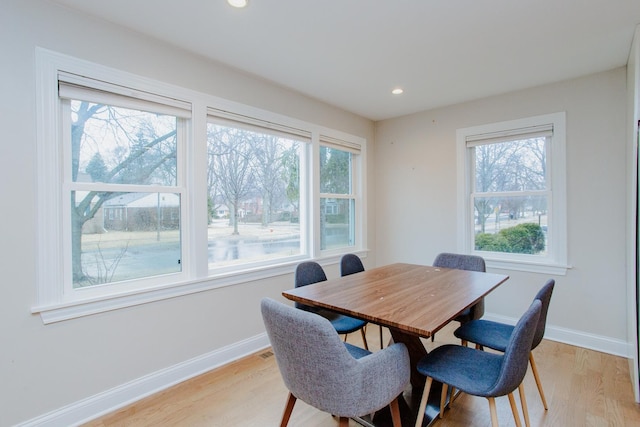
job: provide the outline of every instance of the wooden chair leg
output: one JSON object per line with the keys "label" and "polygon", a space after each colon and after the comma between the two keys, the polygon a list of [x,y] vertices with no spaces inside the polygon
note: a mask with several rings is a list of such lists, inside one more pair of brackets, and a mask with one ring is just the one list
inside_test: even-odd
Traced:
{"label": "wooden chair leg", "polygon": [[451,406],[456,398],[458,393],[459,394],[463,392],[457,393],[457,389],[455,387],[451,387],[451,393],[450,391],[451,396],[449,402],[449,408],[451,408]]}
{"label": "wooden chair leg", "polygon": [[370,350],[368,348],[368,344],[366,338],[366,333],[365,328],[362,328],[361,331],[361,333],[363,341],[364,346],[366,350]]}
{"label": "wooden chair leg", "polygon": [[380,349],[382,349],[384,348],[383,335],[383,328],[380,324],[379,328],[380,344]]}
{"label": "wooden chair leg", "polygon": [[390,403],[391,414],[392,416],[393,427],[402,427],[402,423],[400,413],[398,397]]}
{"label": "wooden chair leg", "polygon": [[441,398],[440,401],[440,409],[439,418],[443,418],[445,409],[446,397],[447,399],[448,384],[442,384]]}
{"label": "wooden chair leg", "polygon": [[533,373],[538,390],[543,403],[544,409],[548,411],[548,408],[545,396],[543,390],[540,378],[538,372],[534,359],[532,351],[529,358]]}
{"label": "wooden chair leg", "polygon": [[339,427],[348,427],[349,423],[349,418],[347,417],[340,417],[339,422]]}
{"label": "wooden chair leg", "polygon": [[522,382],[518,387],[524,418],[526,427],[530,427],[530,421],[528,411],[528,407],[526,402],[526,398],[524,390],[524,386]]}
{"label": "wooden chair leg", "polygon": [[415,427],[421,427],[423,421],[429,394],[433,379],[431,377],[427,377],[422,397],[417,416]]}
{"label": "wooden chair leg", "polygon": [[492,427],[499,427],[497,415],[496,405],[495,402],[495,398],[491,397],[488,398],[490,410],[491,415]]}
{"label": "wooden chair leg", "polygon": [[518,413],[518,409],[516,405],[515,399],[513,395],[513,392],[512,392],[508,394],[508,397],[510,404],[515,423],[517,427],[522,427],[522,426]]}
{"label": "wooden chair leg", "polygon": [[292,393],[289,393],[288,399],[285,408],[282,418],[281,422],[280,427],[286,427],[289,421],[292,411],[297,399]]}

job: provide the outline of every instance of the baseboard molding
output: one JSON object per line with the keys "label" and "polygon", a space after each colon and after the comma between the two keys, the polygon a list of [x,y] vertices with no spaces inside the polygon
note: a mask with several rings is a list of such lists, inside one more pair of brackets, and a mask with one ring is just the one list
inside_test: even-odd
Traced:
{"label": "baseboard molding", "polygon": [[17,425],[16,427],[45,427],[76,426],[121,408],[143,398],[166,389],[174,385],[270,346],[266,332],[254,337],[233,344],[223,348],[156,372],[90,397]]}
{"label": "baseboard molding", "polygon": [[[266,332],[256,336],[162,370],[74,403],[17,425],[16,427],[43,427],[76,426],[121,408],[148,396],[166,389],[174,385],[270,346]],[[554,326],[547,324],[545,338],[555,341],[628,358],[630,357],[630,345],[624,341]],[[518,319],[486,313],[483,318],[514,325]]]}
{"label": "baseboard molding", "polygon": [[[584,348],[627,358],[631,358],[630,346],[628,342],[621,340],[616,340],[611,338],[555,326],[551,324],[547,323],[544,338],[550,340]],[[515,325],[518,319],[489,313],[485,313],[482,319],[490,320]]]}

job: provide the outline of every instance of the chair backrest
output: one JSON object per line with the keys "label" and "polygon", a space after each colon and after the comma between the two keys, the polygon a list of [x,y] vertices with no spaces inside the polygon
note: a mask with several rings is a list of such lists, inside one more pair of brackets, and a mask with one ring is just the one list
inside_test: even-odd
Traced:
{"label": "chair backrest", "polygon": [[318,315],[294,308],[269,298],[263,298],[261,302],[261,311],[265,326],[283,381],[290,392],[297,398],[323,411],[339,416],[361,416],[375,411],[383,407],[404,390],[409,381],[410,371],[408,352],[404,344],[396,344],[358,360],[352,356],[332,325],[328,320]]}
{"label": "chair backrest", "polygon": [[484,259],[479,256],[462,254],[448,253],[439,253],[436,257],[433,263],[433,267],[440,267],[458,269],[472,271],[486,272],[486,267]]}
{"label": "chair backrest", "polygon": [[340,272],[341,276],[345,276],[353,274],[360,272],[365,271],[365,269],[361,260],[357,255],[353,254],[346,254],[342,256],[340,263]]}
{"label": "chair backrest", "polygon": [[502,364],[500,373],[497,381],[492,390],[487,393],[487,395],[494,396],[500,396],[508,394],[517,388],[522,381],[527,370],[529,361],[529,355],[531,351],[531,346],[540,315],[542,303],[536,299],[520,319],[516,325],[513,331],[506,349],[502,358]]}
{"label": "chair backrest", "polygon": [[296,309],[268,298],[264,298],[261,303],[261,310],[265,326],[285,385],[293,395],[316,407],[325,407],[320,400],[325,393],[328,399],[337,394],[331,389],[332,385],[340,384],[345,369],[353,368],[358,362],[349,353],[334,328],[328,320],[315,314]]}
{"label": "chair backrest", "polygon": [[[436,257],[433,263],[433,267],[439,267],[473,271],[486,272],[485,260],[481,256],[451,253],[439,253]],[[481,318],[484,314],[485,308],[484,298],[469,309],[468,320],[477,319]]]}
{"label": "chair backrest", "polygon": [[540,300],[542,305],[537,327],[532,344],[532,349],[536,348],[540,343],[544,336],[546,325],[546,320],[551,297],[555,284],[555,279],[548,279],[544,286],[537,292],[535,299]]}
{"label": "chair backrest", "polygon": [[[297,265],[294,276],[294,284],[295,288],[320,282],[328,280],[327,279],[326,275],[321,265],[313,261],[306,261]],[[296,309],[297,308],[308,311],[314,312],[316,311],[313,307],[295,302]]]}

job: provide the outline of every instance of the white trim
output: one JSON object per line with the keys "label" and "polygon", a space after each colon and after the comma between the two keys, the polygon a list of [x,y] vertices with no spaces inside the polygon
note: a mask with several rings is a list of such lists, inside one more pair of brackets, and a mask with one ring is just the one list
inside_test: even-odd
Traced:
{"label": "white trim", "polygon": [[[630,356],[630,344],[626,341],[566,328],[559,327],[548,324],[546,324],[544,339],[584,348],[627,358]],[[517,323],[518,319],[505,316],[497,315],[493,313],[485,313],[482,319],[513,325]]]}
{"label": "white trim", "polygon": [[113,310],[181,296],[239,284],[293,273],[295,266],[301,259],[266,268],[258,269],[249,269],[243,272],[234,272],[203,279],[170,284],[165,286],[120,293],[109,296],[96,296],[91,299],[63,302],[56,304],[43,304],[32,307],[32,313],[39,313],[44,324],[48,324]]}
{"label": "white trim", "polygon": [[250,338],[158,371],[76,402],[48,413],[16,425],[16,427],[42,427],[77,426],[103,415],[111,412],[187,380],[244,357],[250,355],[270,346],[266,332]]}
{"label": "white trim", "polygon": [[486,264],[487,268],[501,269],[504,270],[513,270],[551,275],[557,275],[562,276],[566,275],[568,269],[572,269],[572,266],[564,264],[560,265],[556,265],[547,263],[539,263],[523,261],[517,261],[493,259],[485,257]]}

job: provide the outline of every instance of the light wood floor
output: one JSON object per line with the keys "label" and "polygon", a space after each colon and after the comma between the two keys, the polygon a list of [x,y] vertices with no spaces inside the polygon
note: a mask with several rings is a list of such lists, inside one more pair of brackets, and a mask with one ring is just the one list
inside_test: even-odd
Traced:
{"label": "light wood floor", "polygon": [[[254,426],[258,427],[278,426],[288,393],[281,379],[274,356],[268,349],[190,380],[88,423],[85,427],[120,426],[200,426],[215,427]],[[532,426],[556,426],[560,427],[585,426],[640,426],[640,407],[634,400],[627,359],[554,342],[545,339],[534,352],[549,407],[548,411],[544,410],[530,369],[525,378],[526,395]],[[487,399],[464,395],[458,397],[444,418],[435,422],[436,427],[487,427],[491,424]],[[293,427],[337,427],[337,421],[330,415],[297,401],[289,425]],[[497,398],[499,426],[515,426],[507,397]],[[435,343],[424,341],[428,349],[448,342],[457,343],[452,334],[454,323],[436,335]],[[379,348],[378,327],[372,324],[366,332],[370,347]],[[348,342],[362,345],[358,334],[350,334]],[[385,341],[390,336],[385,329]],[[351,420],[350,426],[360,426]]]}

